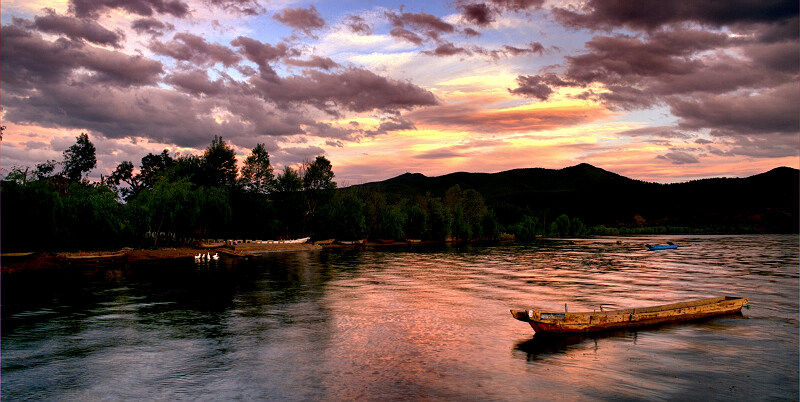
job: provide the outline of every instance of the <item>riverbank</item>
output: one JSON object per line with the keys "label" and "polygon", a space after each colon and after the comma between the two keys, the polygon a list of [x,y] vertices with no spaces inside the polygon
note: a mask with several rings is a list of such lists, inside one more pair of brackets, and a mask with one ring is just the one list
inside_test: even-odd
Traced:
{"label": "riverbank", "polygon": [[101,251],[61,253],[7,253],[0,255],[0,267],[3,274],[30,270],[53,269],[69,266],[93,265],[116,262],[140,262],[177,259],[192,259],[199,254],[218,254],[231,258],[246,257],[264,253],[277,252],[291,252],[321,249],[321,246],[308,243],[297,244],[285,243],[261,244],[256,245],[248,243],[247,245],[225,246],[211,248],[183,247],[148,249],[126,249],[115,251]]}

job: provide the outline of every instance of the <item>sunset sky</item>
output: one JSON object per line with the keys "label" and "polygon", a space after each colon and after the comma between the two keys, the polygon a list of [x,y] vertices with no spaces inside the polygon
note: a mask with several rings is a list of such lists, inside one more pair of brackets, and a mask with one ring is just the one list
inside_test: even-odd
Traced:
{"label": "sunset sky", "polygon": [[97,149],[98,165],[89,178],[107,175],[124,159],[138,167],[144,155],[168,149],[171,155],[201,154],[216,134],[232,145],[241,161],[257,143],[264,143],[277,171],[324,154],[331,162],[340,186],[382,180],[412,171],[433,177],[457,171],[493,172],[526,167],[562,168],[583,162],[636,179],[665,183],[718,176],[739,177],[760,173],[780,166],[800,167],[798,2],[794,0],[664,1],[473,0],[382,2],[367,1],[163,0],[2,0],[0,65],[3,136],[0,163],[3,177],[13,166],[33,166],[47,160],[62,160],[62,153],[85,131]]}

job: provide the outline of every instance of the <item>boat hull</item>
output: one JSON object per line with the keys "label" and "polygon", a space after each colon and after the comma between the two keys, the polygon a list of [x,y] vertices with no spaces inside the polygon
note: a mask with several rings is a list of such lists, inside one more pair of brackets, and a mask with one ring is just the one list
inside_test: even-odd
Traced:
{"label": "boat hull", "polygon": [[647,244],[646,246],[650,251],[665,250],[673,250],[678,248],[678,245],[653,245]]}
{"label": "boat hull", "polygon": [[533,310],[511,310],[512,316],[521,321],[528,322],[536,333],[564,334],[587,333],[618,329],[633,328],[661,324],[694,320],[703,318],[740,312],[742,307],[747,303],[747,298],[719,297],[651,307],[620,310],[570,313],[566,312],[544,312]]}

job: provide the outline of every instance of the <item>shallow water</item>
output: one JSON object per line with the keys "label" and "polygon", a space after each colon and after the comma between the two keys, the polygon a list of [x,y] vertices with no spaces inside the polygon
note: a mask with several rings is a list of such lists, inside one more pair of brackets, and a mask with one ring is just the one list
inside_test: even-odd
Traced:
{"label": "shallow water", "polygon": [[[161,399],[383,400],[392,399],[501,400],[798,400],[798,269],[798,236],[760,235],[756,236],[650,236],[480,246],[391,248],[379,251],[341,250],[272,254],[246,260],[223,259],[199,265],[192,260],[9,274],[2,275],[2,396],[3,400],[42,399]],[[555,340],[535,337],[531,327],[512,318],[508,309],[537,307],[573,311],[650,305],[718,295],[747,296],[751,304],[742,314],[677,325]],[[679,243],[679,250],[646,251],[644,243]]]}

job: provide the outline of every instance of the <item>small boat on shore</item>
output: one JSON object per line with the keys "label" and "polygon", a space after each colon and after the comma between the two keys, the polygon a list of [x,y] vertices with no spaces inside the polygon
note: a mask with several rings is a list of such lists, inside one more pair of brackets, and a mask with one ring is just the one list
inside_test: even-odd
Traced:
{"label": "small boat on shore", "polygon": [[58,258],[65,261],[76,262],[100,262],[109,261],[126,257],[130,250],[119,250],[121,251],[103,252],[77,253],[65,253],[56,255]]}
{"label": "small boat on shore", "polygon": [[640,327],[650,325],[686,321],[721,315],[739,313],[748,300],[744,298],[723,296],[650,307],[603,311],[602,305],[599,311],[569,313],[566,308],[564,312],[548,312],[536,310],[511,310],[511,314],[515,319],[529,323],[536,333],[565,334],[594,332],[617,329]]}
{"label": "small boat on shore", "polygon": [[667,244],[665,245],[656,245],[646,244],[645,246],[651,251],[662,250],[677,249],[678,247],[679,246],[671,242],[667,242]]}

